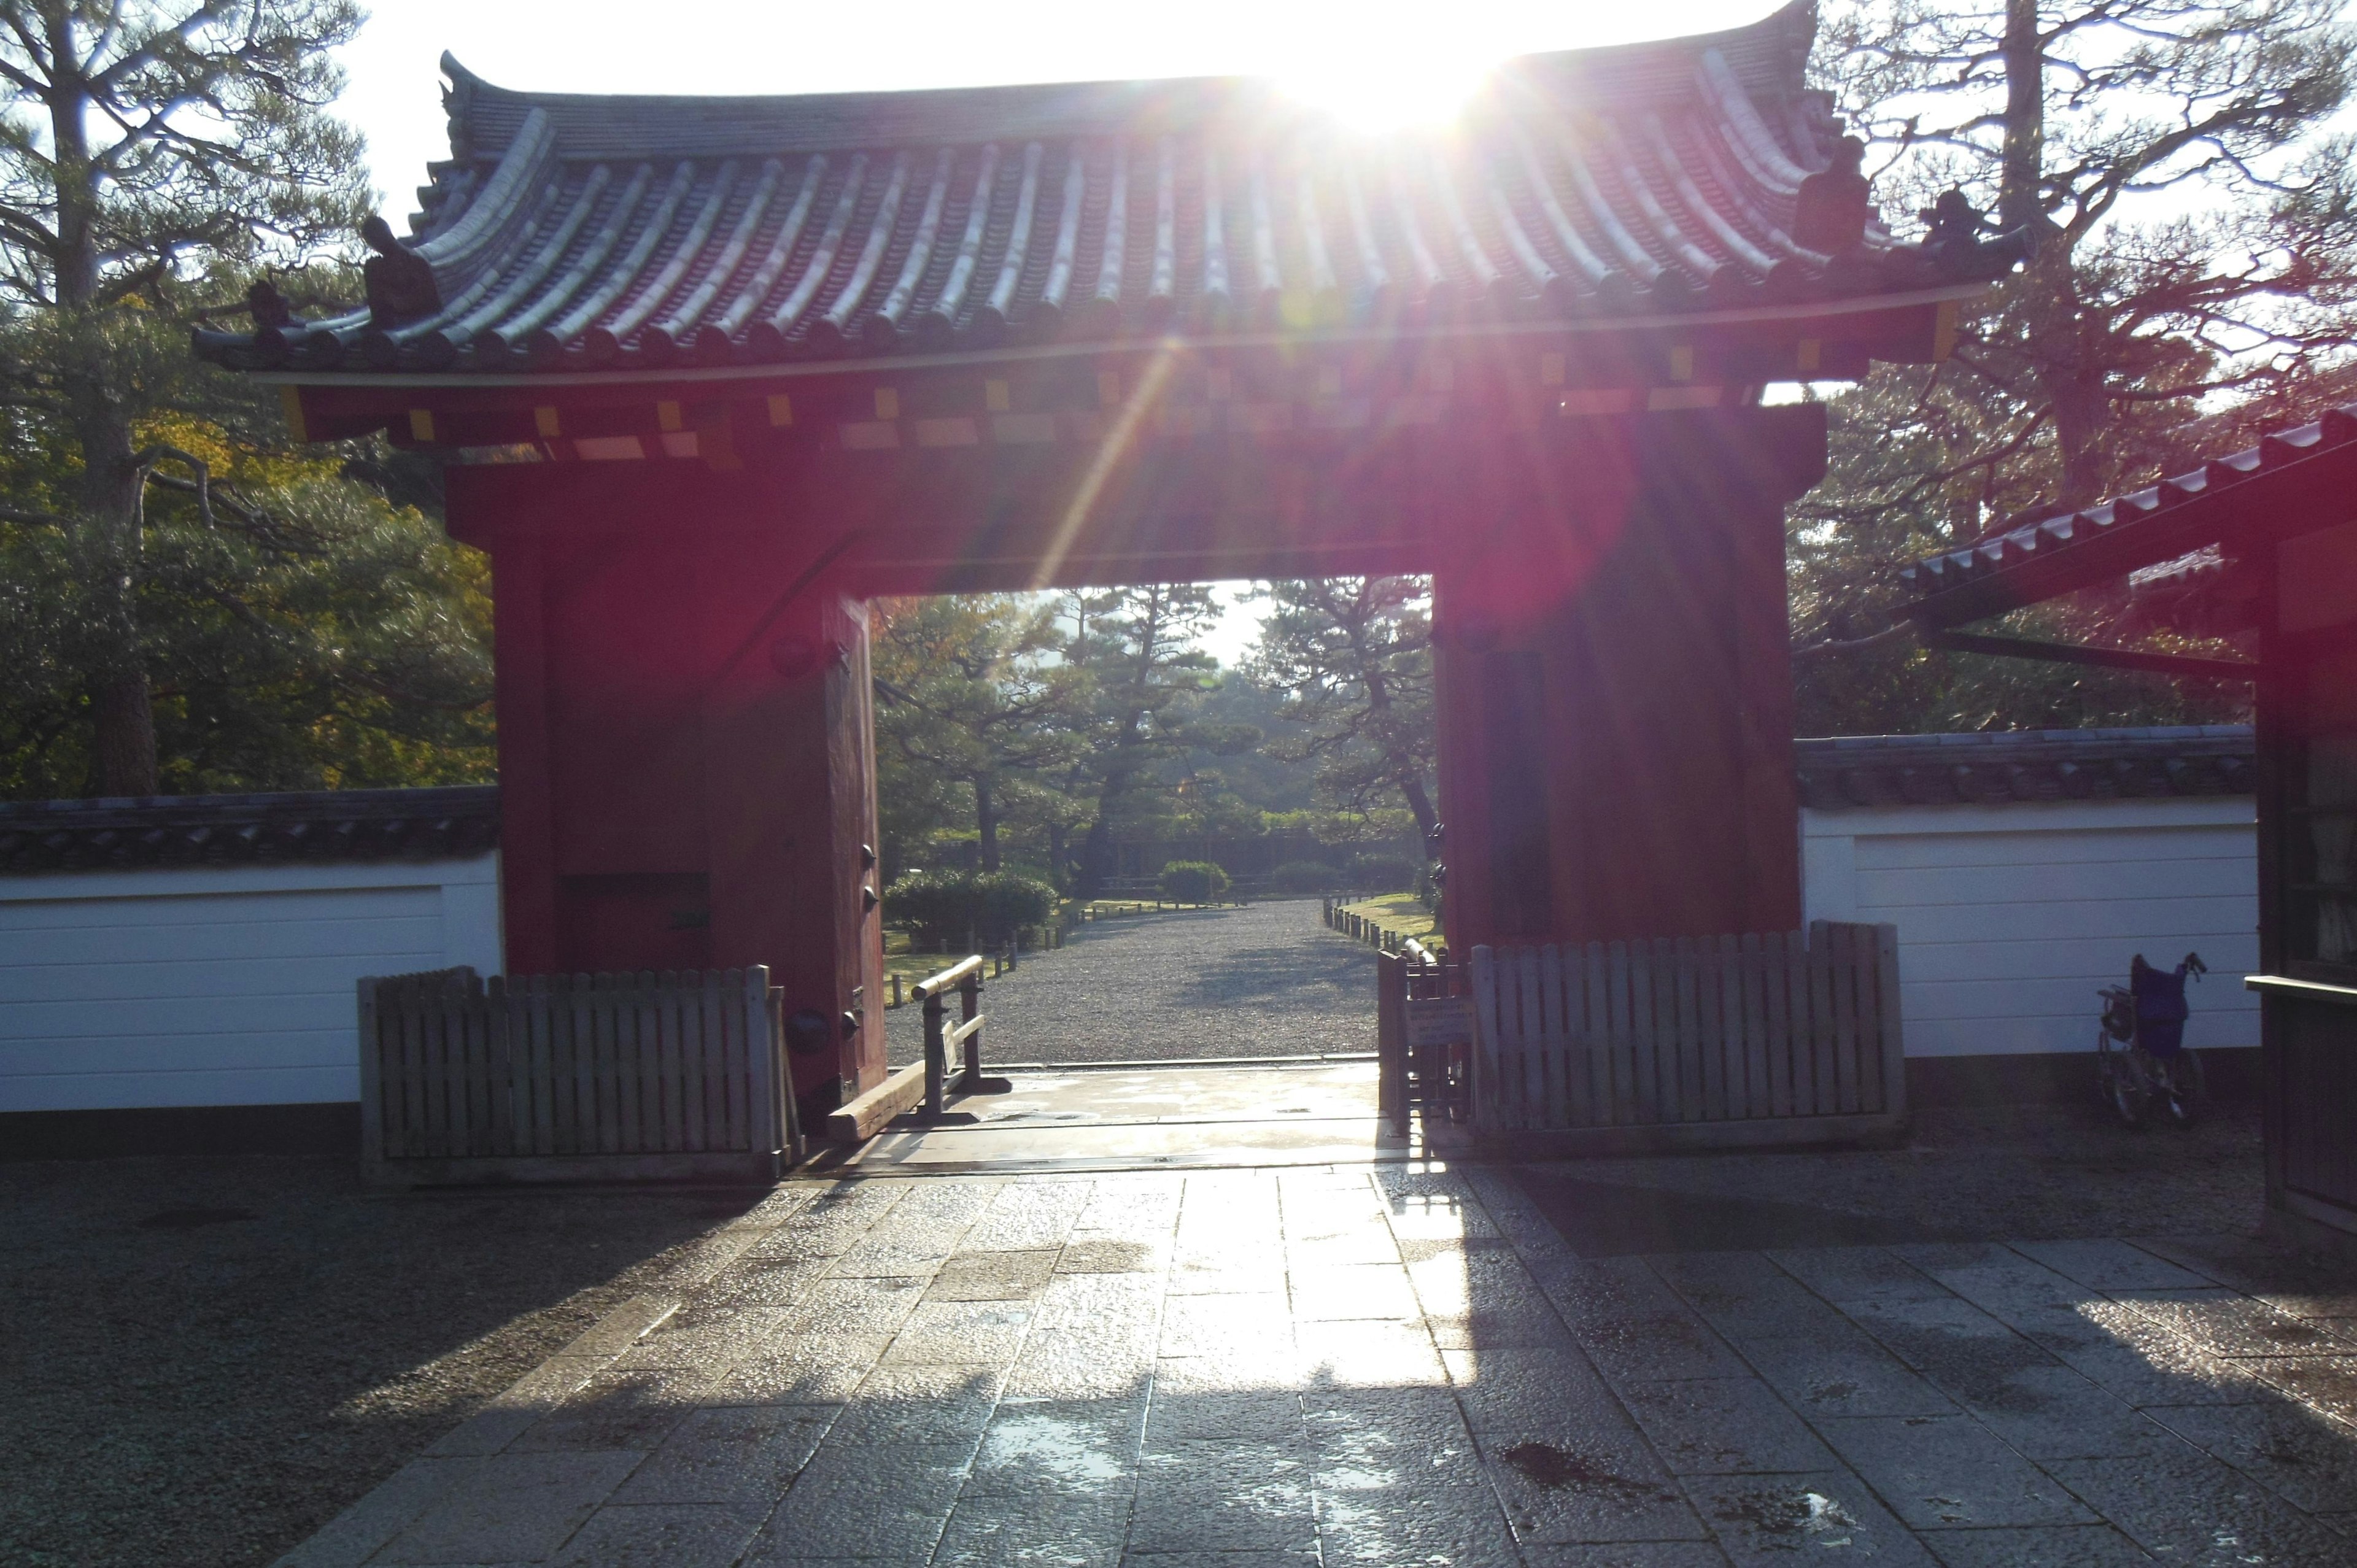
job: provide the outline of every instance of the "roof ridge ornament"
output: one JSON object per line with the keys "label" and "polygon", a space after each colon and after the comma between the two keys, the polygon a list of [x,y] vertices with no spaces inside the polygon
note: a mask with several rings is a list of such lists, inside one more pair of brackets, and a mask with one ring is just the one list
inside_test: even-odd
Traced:
{"label": "roof ridge ornament", "polygon": [[363,263],[363,278],[371,327],[383,330],[430,317],[441,309],[442,300],[431,263],[402,242],[381,214],[371,214],[361,224],[360,236],[375,254]]}
{"label": "roof ridge ornament", "polygon": [[1992,227],[1959,187],[1941,193],[1932,205],[1918,213],[1929,228],[1921,249],[1943,275],[1962,281],[1987,280],[2006,276],[2018,265],[2035,258],[2036,236],[2029,225],[1984,239]]}

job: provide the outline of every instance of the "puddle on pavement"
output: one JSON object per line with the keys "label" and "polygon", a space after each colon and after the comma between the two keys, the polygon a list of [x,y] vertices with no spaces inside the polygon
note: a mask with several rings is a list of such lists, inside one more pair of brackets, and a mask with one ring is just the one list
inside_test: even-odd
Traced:
{"label": "puddle on pavement", "polygon": [[1676,1494],[1653,1482],[1620,1475],[1579,1455],[1543,1442],[1526,1442],[1503,1450],[1499,1455],[1504,1462],[1540,1487],[1552,1490],[1577,1487],[1604,1490],[1631,1498],[1674,1498]]}
{"label": "puddle on pavement", "polygon": [[1750,1525],[1772,1535],[1808,1535],[1820,1538],[1819,1544],[1830,1547],[1850,1545],[1848,1532],[1857,1529],[1857,1521],[1836,1501],[1813,1491],[1793,1493],[1760,1491],[1728,1497],[1716,1513],[1720,1521]]}
{"label": "puddle on pavement", "polygon": [[1026,1412],[1002,1403],[1000,1415],[991,1427],[990,1452],[994,1464],[1019,1462],[1034,1466],[1057,1481],[1078,1487],[1108,1485],[1121,1480],[1127,1473],[1120,1459],[1100,1444],[1101,1426],[1042,1412]]}

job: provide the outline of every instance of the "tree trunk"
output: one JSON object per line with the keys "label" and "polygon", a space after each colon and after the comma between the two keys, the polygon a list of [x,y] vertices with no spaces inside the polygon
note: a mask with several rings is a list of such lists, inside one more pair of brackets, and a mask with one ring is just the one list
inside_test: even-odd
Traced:
{"label": "tree trunk", "polygon": [[2043,224],[2045,218],[2042,186],[2044,97],[2042,40],[2040,36],[2038,0],[2007,0],[2005,29],[2000,47],[2007,77],[2007,101],[1999,199],[2000,221],[2007,229]]}
{"label": "tree trunk", "polygon": [[93,622],[101,651],[88,673],[95,729],[94,746],[100,791],[110,797],[153,795],[157,789],[156,750],[148,677],[140,644],[136,596],[140,565],[140,475],[135,467],[129,430],[103,381],[103,366],[82,366],[69,378],[67,390],[76,413],[75,425],[83,462],[79,524],[91,546],[85,557],[91,563]]}
{"label": "tree trunk", "polygon": [[1402,741],[1393,697],[1380,660],[1367,644],[1367,622],[1372,611],[1366,601],[1377,579],[1362,579],[1360,601],[1345,626],[1377,736],[1381,736],[1386,762],[1393,770],[1395,782],[1416,822],[1427,859],[1431,838],[1437,822],[1437,813],[1424,785],[1421,766],[1413,747]]}
{"label": "tree trunk", "polygon": [[157,768],[149,687],[144,671],[99,684],[93,695],[98,792],[106,797],[146,796],[156,792]]}
{"label": "tree trunk", "polygon": [[1431,841],[1437,824],[1437,811],[1420,778],[1412,770],[1402,776],[1401,788],[1408,807],[1417,823],[1426,858],[1431,858]]}
{"label": "tree trunk", "polygon": [[980,870],[987,873],[1002,869],[998,837],[998,816],[990,780],[985,777],[978,777],[972,782],[974,797]]}
{"label": "tree trunk", "polygon": [[2112,487],[2106,460],[2113,413],[2103,372],[2072,365],[2051,365],[2039,378],[2050,401],[2063,474],[2060,502],[2073,509],[2095,505]]}
{"label": "tree trunk", "polygon": [[[88,93],[78,86],[50,96],[57,208],[56,295],[66,339],[61,388],[82,462],[77,525],[85,536],[85,559],[94,580],[93,614],[101,651],[87,674],[92,698],[98,787],[107,796],[152,796],[158,785],[151,700],[136,616],[144,486],[130,420],[113,385],[106,334],[101,322],[98,174],[87,141]],[[69,9],[58,6],[48,18],[52,59],[64,63],[75,57],[75,34]]]}
{"label": "tree trunk", "polygon": [[2036,379],[2050,407],[2063,476],[2058,502],[2075,509],[2094,504],[2107,489],[2110,477],[2104,461],[2113,419],[2104,373],[2089,366],[2071,251],[2063,231],[2049,215],[2043,169],[2045,108],[2043,77],[2045,39],[2040,35],[2038,0],[2007,0],[2005,27],[2000,47],[2006,73],[2007,97],[2000,176],[1999,219],[2005,229],[2029,229],[2038,241],[2038,252],[2015,286],[2023,293]]}

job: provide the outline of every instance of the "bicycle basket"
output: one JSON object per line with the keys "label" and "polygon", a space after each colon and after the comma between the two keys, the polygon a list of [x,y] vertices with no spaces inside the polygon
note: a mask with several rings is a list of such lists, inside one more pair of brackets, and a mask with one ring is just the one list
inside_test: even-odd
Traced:
{"label": "bicycle basket", "polygon": [[2132,960],[2130,987],[2135,1002],[2136,1030],[2139,1046],[2148,1054],[2157,1057],[2168,1056],[2181,1048],[2184,1026],[2190,1011],[2184,993],[2188,975],[2207,972],[2197,954],[2190,954],[2172,971],[2158,970],[2138,954]]}

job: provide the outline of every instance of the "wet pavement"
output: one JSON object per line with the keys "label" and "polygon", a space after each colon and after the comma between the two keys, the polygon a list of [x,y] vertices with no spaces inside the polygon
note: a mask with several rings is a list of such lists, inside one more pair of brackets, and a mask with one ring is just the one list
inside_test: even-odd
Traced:
{"label": "wet pavement", "polygon": [[1166,1064],[1137,1069],[1019,1070],[985,1079],[985,1092],[953,1094],[937,1122],[914,1113],[898,1119],[865,1145],[823,1151],[813,1160],[813,1171],[943,1173],[1293,1165],[1408,1158],[1424,1145],[1422,1128],[1400,1135],[1378,1121],[1376,1064],[1365,1062],[1289,1062],[1192,1069]]}
{"label": "wet pavement", "polygon": [[[1291,1168],[800,1181],[779,1189],[714,1235],[672,1290],[630,1301],[283,1561],[291,1564],[1135,1563],[1139,1568],[1300,1568],[1318,1563],[1689,1568],[1817,1560],[1900,1564],[2349,1563],[2357,1545],[2357,1283],[2240,1239],[1883,1241],[1790,1246],[1606,1255],[1576,1253],[1512,1169],[1344,1162]],[[1552,1188],[1550,1208],[1610,1201]]]}

